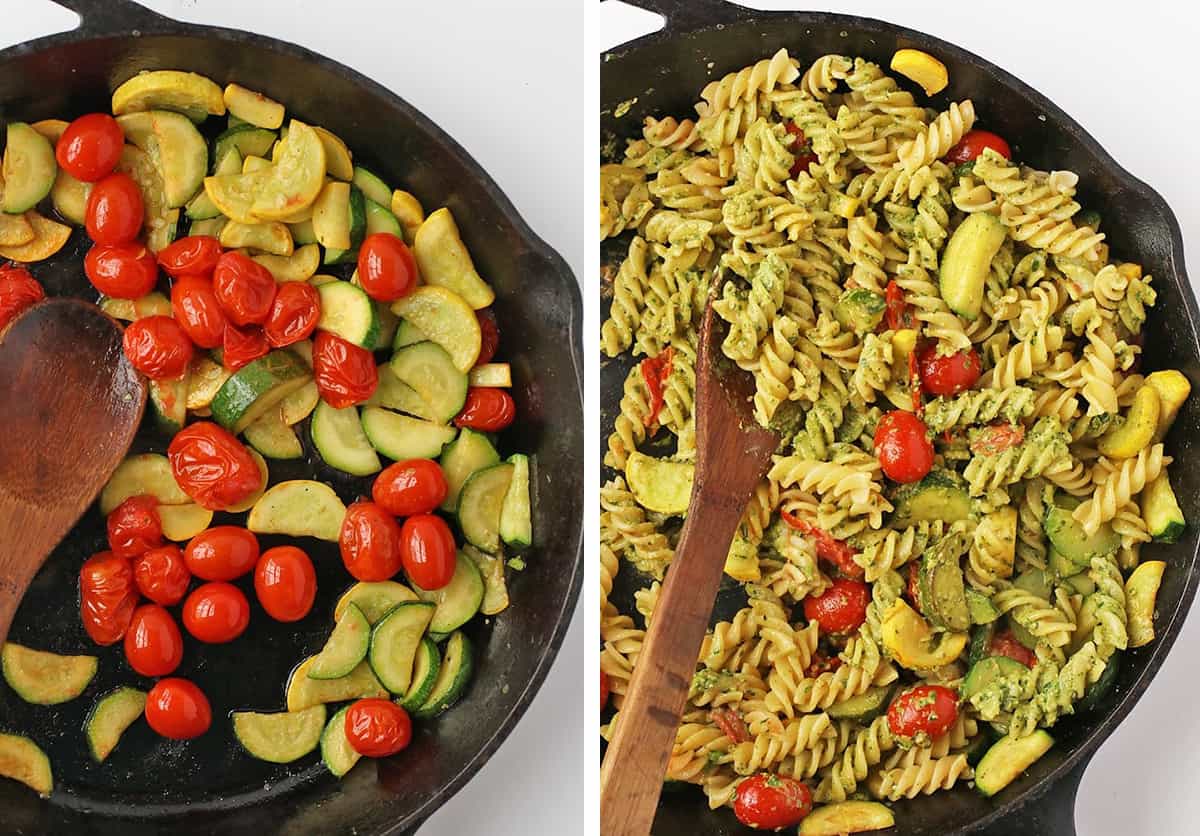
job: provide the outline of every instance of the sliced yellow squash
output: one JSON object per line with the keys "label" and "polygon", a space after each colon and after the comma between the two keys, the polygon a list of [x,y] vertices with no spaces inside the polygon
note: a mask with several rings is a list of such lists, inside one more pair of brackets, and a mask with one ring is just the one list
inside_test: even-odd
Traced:
{"label": "sliced yellow squash", "polygon": [[251,509],[247,522],[247,529],[257,533],[276,533],[294,536],[310,536],[333,542],[337,542],[346,508],[337,495],[328,485],[310,480],[293,480],[283,482],[268,489]]}
{"label": "sliced yellow squash", "polygon": [[[11,215],[0,212],[0,247],[22,246],[31,242],[35,236],[34,228],[24,214],[18,215]],[[2,194],[3,185],[0,181],[0,194]]]}
{"label": "sliced yellow squash", "polygon": [[159,505],[157,509],[164,537],[174,542],[185,542],[210,527],[214,512],[194,503],[179,505]]}
{"label": "sliced yellow squash", "polygon": [[17,781],[26,785],[43,797],[48,797],[53,790],[53,779],[50,761],[43,750],[27,737],[12,734],[0,733],[0,775]]}
{"label": "sliced yellow squash", "polygon": [[330,181],[324,185],[313,206],[312,223],[314,234],[318,243],[328,249],[347,250],[351,247],[350,222],[350,183]]}
{"label": "sliced yellow squash", "polygon": [[282,104],[259,93],[233,83],[226,86],[223,93],[223,100],[229,113],[244,121],[261,128],[273,130],[279,129],[282,125],[286,110]]}
{"label": "sliced yellow squash", "polygon": [[49,220],[35,211],[25,212],[25,219],[33,229],[34,237],[25,244],[13,246],[0,246],[0,258],[23,263],[30,263],[44,260],[54,255],[65,245],[71,234],[71,227]]}
{"label": "sliced yellow squash", "polygon": [[427,285],[418,288],[392,305],[392,312],[414,326],[430,340],[441,346],[450,356],[456,368],[465,373],[474,366],[481,348],[481,331],[474,310],[462,297],[447,287]]}
{"label": "sliced yellow squash", "polygon": [[477,310],[491,305],[495,297],[493,290],[478,274],[450,211],[444,207],[437,210],[422,223],[415,236],[413,247],[413,253],[423,281],[428,284],[446,287],[461,296],[472,308]]}
{"label": "sliced yellow squash", "polygon": [[112,98],[112,112],[116,115],[148,110],[163,109],[182,113],[195,122],[203,121],[209,115],[223,115],[226,110],[221,88],[206,77],[195,73],[171,70],[144,71],[122,83],[114,92]]}
{"label": "sliced yellow squash", "polygon": [[326,161],[324,147],[316,132],[306,124],[294,119],[290,123],[284,149],[274,167],[270,170],[271,176],[264,190],[255,196],[252,208],[254,215],[267,220],[281,220],[314,203],[325,182]]}
{"label": "sliced yellow squash", "polygon": [[422,205],[416,197],[407,191],[396,189],[393,193],[391,201],[391,211],[404,229],[406,243],[413,245],[416,234],[425,219],[425,215]]}
{"label": "sliced yellow squash", "polygon": [[167,457],[159,454],[147,453],[127,457],[116,469],[101,493],[100,500],[101,513],[106,515],[122,502],[132,496],[153,495],[161,505],[179,505],[191,503],[191,499],[176,483]]}
{"label": "sliced yellow squash", "polygon": [[919,84],[927,95],[931,96],[943,90],[948,84],[948,72],[946,66],[940,61],[927,53],[917,49],[905,48],[896,51],[890,65],[892,70]]}
{"label": "sliced yellow squash", "polygon": [[326,156],[326,170],[329,175],[340,180],[349,181],[353,178],[353,170],[352,155],[346,144],[337,136],[324,128],[313,125],[313,129],[321,140]]}
{"label": "sliced yellow squash", "polygon": [[67,121],[59,119],[45,119],[31,124],[32,128],[47,139],[52,145],[56,146],[63,133],[69,125]]}
{"label": "sliced yellow squash", "polygon": [[247,224],[236,221],[231,221],[222,228],[219,240],[222,246],[228,249],[248,248],[264,253],[279,256],[289,256],[293,254],[294,246],[289,228],[281,222],[264,222],[253,224]]}

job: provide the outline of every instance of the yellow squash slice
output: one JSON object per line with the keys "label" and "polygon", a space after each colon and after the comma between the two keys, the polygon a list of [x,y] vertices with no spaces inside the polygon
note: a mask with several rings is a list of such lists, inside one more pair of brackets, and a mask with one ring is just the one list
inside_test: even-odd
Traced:
{"label": "yellow squash slice", "polygon": [[208,78],[195,73],[171,70],[142,71],[121,84],[114,92],[112,98],[112,112],[117,115],[149,110],[163,109],[182,113],[195,122],[203,121],[208,115],[224,115],[226,108],[221,88]]}
{"label": "yellow squash slice", "polygon": [[71,234],[70,227],[45,218],[35,211],[28,211],[24,217],[33,229],[34,237],[25,244],[13,246],[0,246],[0,258],[23,263],[30,263],[44,260],[54,255],[65,245]]}

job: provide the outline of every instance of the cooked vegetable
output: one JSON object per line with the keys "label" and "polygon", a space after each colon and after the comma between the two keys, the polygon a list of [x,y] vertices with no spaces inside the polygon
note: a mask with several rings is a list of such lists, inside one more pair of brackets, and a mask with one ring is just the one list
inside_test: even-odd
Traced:
{"label": "cooked vegetable", "polygon": [[399,381],[407,385],[427,407],[426,412],[432,414],[420,415],[442,423],[448,422],[462,411],[468,396],[467,376],[455,364],[450,355],[434,342],[428,341],[408,346],[395,352],[389,364],[391,370]]}
{"label": "cooked vegetable", "polygon": [[966,647],[969,636],[965,633],[943,633],[935,635],[930,625],[903,600],[898,600],[885,612],[882,624],[882,640],[889,653],[902,665],[913,670],[929,670],[954,662]]}
{"label": "cooked vegetable", "polygon": [[285,111],[283,105],[261,94],[247,89],[237,84],[231,83],[226,86],[223,93],[223,100],[229,113],[245,122],[257,127],[276,130],[282,126]]}
{"label": "cooked vegetable", "polygon": [[104,762],[117,745],[124,731],[143,715],[147,693],[128,687],[120,687],[100,698],[92,709],[86,724],[86,733],[93,758],[98,762]]}
{"label": "cooked vegetable", "polygon": [[512,480],[514,465],[503,463],[478,470],[469,477],[462,487],[458,505],[458,520],[467,541],[486,552],[495,553],[500,547],[499,529],[502,506]]}
{"label": "cooked vegetable", "polygon": [[53,780],[50,762],[43,750],[27,737],[12,734],[0,733],[0,775],[23,783],[43,797],[48,797],[53,789]]}
{"label": "cooked vegetable", "polygon": [[1171,486],[1168,474],[1165,470],[1144,489],[1141,498],[1141,510],[1148,529],[1154,540],[1158,542],[1171,543],[1177,542],[1186,527],[1186,521]]}
{"label": "cooked vegetable", "polygon": [[470,255],[461,239],[458,228],[449,210],[443,207],[423,221],[414,238],[413,252],[418,264],[422,278],[427,284],[441,286],[458,293],[468,305],[477,310],[492,305],[495,295],[491,288],[477,273]]}
{"label": "cooked vegetable", "polygon": [[1001,791],[1039,759],[1053,746],[1054,740],[1046,731],[1039,729],[1029,736],[1021,738],[1005,736],[990,747],[977,766],[975,772],[976,787],[984,796],[991,796]]}
{"label": "cooked vegetable", "polygon": [[344,593],[335,605],[334,619],[339,622],[351,604],[359,608],[370,625],[375,625],[388,612],[400,603],[420,600],[410,588],[394,581],[382,581],[378,582],[358,582]]}
{"label": "cooked vegetable", "polygon": [[117,115],[142,111],[160,109],[180,112],[196,122],[202,121],[207,115],[223,115],[226,111],[221,89],[208,78],[194,73],[170,70],[142,71],[121,84],[114,92],[112,98],[112,112]]}
{"label": "cooked vegetable", "polygon": [[211,407],[215,421],[237,434],[276,408],[285,397],[301,388],[312,380],[311,372],[297,355],[287,350],[276,350],[244,366],[227,379],[212,400]]}
{"label": "cooked vegetable", "polygon": [[325,727],[326,709],[324,705],[318,704],[302,710],[271,713],[244,712],[233,712],[231,716],[235,736],[245,751],[255,758],[274,763],[290,763],[308,754],[318,746]]}
{"label": "cooked vegetable", "polygon": [[167,456],[146,453],[127,457],[117,468],[102,491],[99,502],[101,513],[106,515],[129,497],[147,494],[153,496],[163,505],[182,505],[190,503],[192,499],[176,484]]}
{"label": "cooked vegetable", "polygon": [[247,529],[257,533],[274,533],[295,536],[310,536],[333,542],[337,541],[345,510],[345,506],[330,487],[322,483],[309,480],[290,480],[270,487],[254,505],[247,520]]}
{"label": "cooked vegetable", "polygon": [[1122,459],[1133,457],[1150,444],[1157,429],[1161,411],[1161,401],[1157,390],[1153,385],[1145,384],[1137,391],[1123,423],[1112,428],[1099,439],[1097,446],[1101,453],[1111,458]]}
{"label": "cooked vegetable", "polygon": [[4,181],[2,211],[9,214],[20,214],[32,209],[51,192],[58,170],[54,150],[46,139],[25,122],[9,122],[7,126],[6,143],[0,173]]}
{"label": "cooked vegetable", "polygon": [[636,451],[629,455],[626,467],[626,477],[630,490],[641,505],[649,510],[665,514],[681,514],[686,511],[691,497],[694,469],[693,462],[677,462],[654,458]]}
{"label": "cooked vegetable", "polygon": [[437,607],[428,628],[431,633],[446,635],[464,625],[480,610],[484,592],[484,585],[478,569],[472,561],[461,552],[457,554],[454,574],[450,583],[441,589],[429,591],[416,588],[416,593],[421,600],[435,603]]}
{"label": "cooked vegetable", "polygon": [[445,446],[453,440],[458,431],[454,427],[441,425],[389,411],[379,407],[363,407],[361,414],[362,428],[371,445],[380,453],[395,461],[417,458],[437,458]]}
{"label": "cooked vegetable", "polygon": [[889,808],[879,802],[851,800],[822,806],[812,811],[800,824],[798,836],[843,836],[850,834],[890,828],[895,825],[895,817]]}
{"label": "cooked vegetable", "polygon": [[[304,244],[294,248],[289,255],[258,254],[252,256],[253,260],[266,267],[272,274],[276,281],[280,283],[306,281],[315,274],[320,262],[320,249],[315,243],[306,243],[296,240],[293,244]],[[294,238],[293,231],[289,229],[289,235]]]}
{"label": "cooked vegetable", "polygon": [[97,672],[98,660],[95,656],[67,656],[36,650],[8,641],[0,651],[5,682],[26,702],[42,705],[54,705],[75,699],[85,690]]}
{"label": "cooked vegetable", "polygon": [[324,461],[333,467],[351,474],[362,476],[378,472],[382,466],[376,453],[363,429],[357,408],[352,406],[337,410],[324,401],[320,401],[314,411],[311,429],[314,444]]}
{"label": "cooked vegetable", "polygon": [[45,260],[56,254],[67,242],[71,233],[71,227],[46,219],[35,211],[27,211],[24,216],[34,233],[33,238],[22,245],[0,246],[0,258],[20,263],[31,263]]}
{"label": "cooked vegetable", "polygon": [[949,80],[947,68],[942,62],[925,52],[909,47],[895,51],[890,64],[890,68],[920,85],[926,94],[932,96],[943,90],[948,84]]}
{"label": "cooked vegetable", "polygon": [[322,650],[314,659],[306,674],[312,679],[336,679],[349,674],[367,655],[371,634],[370,625],[360,609],[353,603],[348,603],[338,618],[334,629]]}
{"label": "cooked vegetable", "polygon": [[1159,395],[1161,407],[1157,426],[1153,439],[1153,443],[1161,442],[1177,416],[1178,412],[1190,393],[1190,382],[1180,371],[1171,369],[1153,372],[1146,379],[1146,384],[1155,388]]}
{"label": "cooked vegetable", "polygon": [[473,669],[473,651],[470,643],[464,634],[456,630],[449,638],[438,674],[429,697],[423,705],[412,713],[419,718],[430,718],[441,714],[461,698],[469,684]]}
{"label": "cooked vegetable", "polygon": [[518,549],[529,547],[532,543],[532,522],[529,457],[523,454],[514,454],[507,459],[513,467],[512,478],[501,509],[499,525],[499,531],[501,538],[505,543]]}
{"label": "cooked vegetable", "polygon": [[370,636],[369,663],[381,683],[393,694],[404,695],[408,692],[413,680],[414,664],[422,638],[436,607],[427,601],[399,603],[372,628]]}
{"label": "cooked vegetable", "polygon": [[469,429],[463,429],[457,438],[445,448],[440,460],[448,488],[447,497],[440,507],[447,511],[456,511],[458,507],[459,495],[468,478],[477,471],[499,463],[500,459],[499,455],[493,446],[484,435]]}
{"label": "cooked vegetable", "polygon": [[319,704],[343,701],[367,697],[387,697],[387,691],[377,680],[366,661],[361,662],[347,676],[330,680],[319,680],[308,677],[307,673],[315,657],[308,657],[292,672],[287,689],[286,702],[288,711],[297,712]]}
{"label": "cooked vegetable", "polygon": [[972,321],[976,319],[982,307],[984,283],[992,260],[1007,236],[1006,227],[993,215],[981,211],[969,215],[957,228],[947,244],[942,257],[939,275],[940,291],[949,308],[963,318]]}
{"label": "cooked vegetable", "polygon": [[1125,582],[1128,615],[1129,648],[1143,647],[1155,638],[1154,623],[1154,615],[1158,591],[1166,565],[1162,560],[1152,560],[1141,563]]}

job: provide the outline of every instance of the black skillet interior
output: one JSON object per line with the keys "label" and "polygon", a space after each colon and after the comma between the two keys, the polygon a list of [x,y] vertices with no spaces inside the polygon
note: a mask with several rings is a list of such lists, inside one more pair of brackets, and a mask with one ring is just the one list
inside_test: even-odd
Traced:
{"label": "black skillet interior", "polygon": [[[665,29],[612,50],[601,59],[601,146],[622,153],[625,139],[639,137],[642,119],[648,115],[691,116],[703,84],[785,48],[803,64],[829,52],[866,57],[886,66],[896,48],[912,46],[930,51],[949,66],[951,86],[928,102],[940,111],[948,102],[972,98],[981,126],[999,131],[1013,146],[1015,157],[1039,168],[1075,170],[1080,176],[1080,202],[1101,212],[1105,231],[1114,254],[1139,262],[1154,276],[1159,299],[1146,327],[1146,368],[1180,367],[1196,387],[1200,380],[1200,351],[1194,326],[1200,316],[1183,267],[1181,231],[1173,214],[1159,195],[1119,167],[1086,131],[1039,93],[985,60],[931,36],[883,22],[842,15],[805,12],[763,13],[715,0],[631,0],[666,17]],[[1058,743],[1050,753],[993,801],[965,788],[896,804],[897,830],[913,836],[973,832],[986,825],[993,834],[1073,834],[1073,798],[1088,757],[1138,700],[1173,642],[1195,593],[1197,577],[1194,567],[1200,529],[1192,525],[1179,544],[1144,546],[1143,557],[1165,559],[1169,566],[1158,598],[1156,643],[1127,653],[1115,690],[1095,711],[1061,721],[1052,732]],[[657,835],[711,836],[746,833],[728,810],[706,814],[702,794],[688,789],[664,793],[654,830]],[[1175,463],[1171,477],[1189,519],[1200,519],[1200,473],[1192,452],[1200,425],[1200,407],[1194,397],[1186,404],[1166,442]],[[606,362],[601,372],[602,444],[616,414],[628,360]],[[637,617],[632,605],[633,588],[646,581],[625,566],[613,600]],[[741,605],[741,593],[731,584],[719,597],[713,618],[726,618]],[[618,263],[627,244],[628,235],[602,249],[605,263]],[[633,103],[619,119],[617,105]]]}
{"label": "black skillet interior", "polygon": [[[247,33],[177,24],[127,2],[72,0],[85,19],[82,29],[0,52],[0,120],[66,117],[108,108],[109,92],[141,69],[187,69],[247,85],[285,103],[291,114],[339,133],[366,167],[414,192],[427,207],[450,206],[480,270],[495,287],[502,337],[501,358],[512,363],[519,420],[499,438],[500,452],[535,452],[535,546],[523,572],[510,572],[511,608],[499,617],[475,620],[468,632],[477,650],[475,679],[465,700],[437,721],[420,723],[412,746],[392,761],[357,768],[341,783],[329,776],[315,754],[287,767],[255,761],[236,747],[225,714],[232,709],[280,710],[287,676],[296,662],[320,648],[331,626],[333,602],[351,583],[334,544],[302,540],[318,569],[319,593],[311,616],[291,626],[274,622],[258,607],[247,579],[238,582],[252,602],[252,626],[243,638],[225,646],[200,646],[189,638],[179,675],[195,679],[210,697],[215,714],[213,731],[192,743],[166,743],[138,722],[104,765],[90,762],[81,727],[95,698],[117,685],[150,686],[127,666],[119,647],[100,650],[100,673],[81,699],[56,707],[29,706],[0,685],[0,727],[31,734],[53,760],[57,789],[47,803],[10,781],[0,781],[0,831],[7,833],[175,833],[399,833],[413,829],[466,781],[501,743],[540,686],[564,636],[581,585],[580,528],[582,494],[581,304],[577,283],[564,261],[527,227],[495,184],[457,144],[404,101],[347,68],[300,48]],[[93,652],[78,618],[77,575],[80,562],[104,545],[103,519],[94,507],[49,559],[20,607],[11,638],[57,652]],[[96,298],[80,270],[86,236],[77,231],[66,251],[32,270],[52,294]],[[369,491],[369,483],[328,469],[312,452],[305,430],[308,457],[302,462],[271,462],[272,482],[314,476],[335,485],[345,502]],[[163,451],[169,439],[144,428],[134,449]],[[263,537],[264,549],[287,538]]]}

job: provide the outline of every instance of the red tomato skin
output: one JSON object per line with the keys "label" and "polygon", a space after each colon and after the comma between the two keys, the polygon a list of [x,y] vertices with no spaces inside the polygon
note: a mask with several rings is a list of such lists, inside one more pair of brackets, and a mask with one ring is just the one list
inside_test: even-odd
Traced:
{"label": "red tomato skin", "polygon": [[4,330],[8,323],[29,307],[45,298],[45,293],[42,287],[25,268],[14,266],[0,267],[0,331]]}
{"label": "red tomato skin", "polygon": [[308,338],[314,331],[321,314],[319,293],[314,287],[305,282],[288,282],[279,287],[273,303],[270,315],[263,329],[270,346],[281,348]]}
{"label": "red tomato skin", "polygon": [[599,678],[600,684],[600,709],[602,712],[606,709],[609,699],[611,686],[609,678],[606,672],[601,669]]}
{"label": "red tomato skin", "polygon": [[224,313],[218,302],[210,280],[202,275],[184,275],[175,280],[171,290],[171,301],[174,318],[195,345],[207,349],[222,347],[227,323]]}
{"label": "red tomato skin", "polygon": [[364,349],[325,331],[318,331],[313,343],[313,368],[315,381],[322,399],[335,408],[342,408],[363,403],[373,394],[378,384],[378,372],[373,355]]}
{"label": "red tomato skin", "polygon": [[794,178],[800,174],[807,172],[811,163],[818,162],[818,156],[811,152],[811,147],[802,129],[793,121],[787,121],[785,125],[785,130],[796,138],[791,150],[795,156],[793,165],[789,173]]}
{"label": "red tomato skin", "polygon": [[887,711],[888,725],[894,735],[911,739],[927,735],[931,739],[943,734],[953,726],[958,716],[957,695],[954,690],[940,685],[918,685],[901,694],[894,699]]}
{"label": "red tomato skin", "polygon": [[94,287],[105,295],[116,298],[135,299],[145,295],[154,289],[158,276],[157,265],[152,254],[141,243],[131,242],[117,245],[94,244],[85,257],[84,264],[85,274]]}
{"label": "red tomato skin", "polygon": [[167,316],[152,316],[138,319],[127,326],[123,337],[124,353],[134,368],[154,380],[177,379],[185,373],[193,357],[194,347],[188,335],[176,320]]}
{"label": "red tomato skin", "polygon": [[241,635],[249,624],[250,616],[249,604],[243,592],[237,587],[225,582],[210,582],[197,587],[185,600],[182,611],[184,626],[192,636],[203,642],[213,644],[228,643]]}
{"label": "red tomato skin", "polygon": [[978,158],[986,148],[991,148],[999,153],[1006,159],[1011,159],[1012,155],[1009,145],[1003,138],[989,131],[976,129],[966,133],[959,142],[946,153],[946,160],[953,164],[960,164],[972,161]]}
{"label": "red tomato skin", "polygon": [[395,517],[405,517],[417,514],[427,514],[439,507],[446,497],[448,488],[444,473],[438,463],[430,459],[413,459],[394,463],[383,470],[372,484],[372,499]]}
{"label": "red tomato skin", "polygon": [[344,564],[351,575],[361,581],[382,581],[392,578],[401,568],[401,529],[395,518],[375,502],[359,501],[350,505],[345,515],[339,537],[339,546]]}
{"label": "red tomato skin", "polygon": [[414,257],[404,241],[392,233],[380,232],[367,236],[360,247],[357,263],[359,281],[364,291],[373,299],[384,302],[392,302],[410,293],[416,286],[418,273]]}
{"label": "red tomato skin", "polygon": [[811,791],[807,785],[797,780],[774,774],[760,773],[748,778],[737,787],[734,804],[734,812],[740,822],[752,828],[767,830],[779,830],[797,825],[811,812],[813,804]]}
{"label": "red tomato skin", "polygon": [[260,546],[255,535],[247,529],[236,526],[227,525],[210,528],[196,535],[187,545],[184,551],[184,559],[189,572],[205,581],[231,581],[253,570],[260,556]]}
{"label": "red tomato skin", "polygon": [[494,432],[502,430],[512,424],[515,418],[515,403],[510,395],[502,389],[486,387],[469,387],[466,402],[459,415],[454,418],[453,423],[459,427],[466,427],[485,432]]}
{"label": "red tomato skin", "polygon": [[874,440],[875,453],[886,476],[896,482],[904,484],[919,481],[932,469],[934,450],[923,421],[912,413],[901,410],[893,410],[883,416],[878,425]]}
{"label": "red tomato skin", "polygon": [[842,578],[834,581],[828,589],[819,596],[809,596],[804,599],[804,610],[806,618],[810,621],[817,621],[823,633],[845,634],[855,631],[865,622],[867,607],[871,599],[869,587],[863,582],[846,578]]}
{"label": "red tomato skin", "polygon": [[260,488],[261,475],[256,463],[245,446],[230,432],[212,422],[202,421],[188,426],[175,435],[168,448],[168,456],[176,482],[197,503],[210,510],[223,510],[246,499]]}
{"label": "red tomato skin", "polygon": [[97,645],[113,645],[124,637],[138,601],[138,596],[130,560],[107,551],[96,553],[82,564],[80,572],[81,617],[85,630]]}
{"label": "red tomato skin", "polygon": [[222,361],[225,368],[234,372],[270,352],[270,344],[262,328],[255,326],[240,328],[232,324],[227,324],[223,336],[223,350]]}
{"label": "red tomato skin", "polygon": [[270,315],[277,287],[274,277],[267,268],[239,252],[229,251],[220,256],[213,273],[213,283],[217,298],[230,321],[239,326],[264,324]]}
{"label": "red tomato skin", "polygon": [[163,540],[161,523],[157,510],[158,502],[153,496],[141,495],[128,498],[110,512],[106,521],[107,537],[110,549],[115,554],[122,557],[136,557],[147,551],[160,545]]}
{"label": "red tomato skin", "polygon": [[189,680],[172,677],[158,681],[151,689],[147,697],[145,715],[148,724],[159,735],[169,739],[180,740],[193,739],[207,732],[211,725],[211,708],[207,699],[201,690]]}
{"label": "red tomato skin", "polygon": [[481,333],[481,344],[480,353],[476,361],[476,366],[488,363],[494,358],[499,346],[500,334],[496,315],[490,307],[476,311],[476,315]]}
{"label": "red tomato skin", "polygon": [[298,548],[290,546],[280,546],[268,550],[262,554],[255,571],[254,585],[257,598],[265,611],[274,619],[281,622],[293,622],[302,619],[311,611],[317,588],[317,580],[312,562],[306,553]]}
{"label": "red tomato skin", "polygon": [[1036,661],[1036,657],[1034,653],[1023,645],[1015,638],[1010,630],[1005,630],[1004,632],[998,633],[992,638],[988,646],[988,654],[995,656],[1004,656],[1018,662],[1028,668],[1032,668]]}
{"label": "red tomato skin", "polygon": [[183,641],[178,627],[169,612],[158,604],[144,604],[135,610],[124,640],[124,648],[127,661],[136,672],[147,677],[167,676],[177,669],[183,658]]}
{"label": "red tomato skin", "polygon": [[908,577],[906,590],[911,603],[915,609],[923,614],[923,610],[920,600],[919,568],[918,561],[914,561],[909,564],[908,569]]}
{"label": "red tomato skin", "polygon": [[85,225],[88,235],[95,243],[103,245],[117,245],[132,242],[137,238],[143,224],[144,206],[141,190],[129,175],[119,172],[108,175],[94,185],[90,193],[86,208]]}
{"label": "red tomato skin", "polygon": [[72,176],[84,182],[96,182],[111,173],[119,160],[124,144],[124,136],[121,127],[113,117],[105,113],[92,113],[77,118],[68,125],[56,145],[55,154],[58,164]]}
{"label": "red tomato skin", "polygon": [[134,560],[134,576],[137,587],[141,594],[155,603],[165,606],[173,606],[183,600],[191,580],[191,574],[188,569],[181,549],[173,543],[146,551]]}
{"label": "red tomato skin", "polygon": [[210,236],[190,235],[173,242],[157,253],[157,262],[167,274],[173,278],[179,278],[183,276],[199,276],[211,278],[223,250],[217,238]]}
{"label": "red tomato skin", "polygon": [[948,396],[958,394],[971,388],[978,381],[982,370],[980,357],[974,349],[967,349],[952,355],[938,356],[936,343],[930,342],[923,345],[918,349],[917,360],[922,389],[928,393],[940,396]]}
{"label": "red tomato skin", "polygon": [[456,551],[454,537],[447,524],[441,517],[431,514],[419,514],[406,519],[401,530],[401,558],[406,573],[412,582],[423,589],[429,591],[445,587],[453,577],[456,561],[455,557]]}
{"label": "red tomato skin", "polygon": [[361,755],[368,757],[388,757],[405,749],[411,741],[412,735],[411,720],[404,709],[389,700],[380,698],[369,698],[356,701],[347,711],[345,719],[345,734],[352,748]]}

